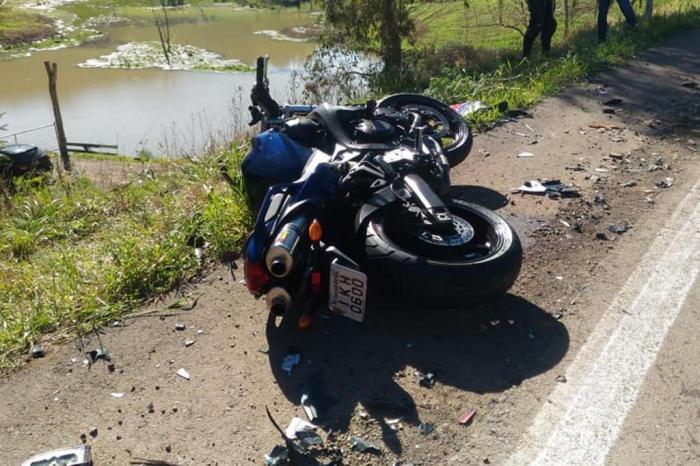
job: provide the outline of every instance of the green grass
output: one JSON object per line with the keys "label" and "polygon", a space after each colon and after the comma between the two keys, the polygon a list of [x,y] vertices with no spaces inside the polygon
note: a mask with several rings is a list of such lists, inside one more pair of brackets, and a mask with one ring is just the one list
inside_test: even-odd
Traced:
{"label": "green grass", "polygon": [[[641,23],[635,31],[624,30],[619,23],[612,26],[609,41],[604,45],[598,45],[596,32],[592,27],[580,28],[565,43],[561,42],[556,46],[552,58],[540,57],[522,61],[517,51],[502,51],[501,55],[487,63],[476,59],[470,63],[466,60],[451,60],[447,66],[436,66],[440,71],[435,72],[435,64],[442,58],[439,53],[433,53],[427,64],[418,59],[416,66],[421,66],[432,75],[426,92],[443,101],[452,103],[477,100],[485,102],[491,109],[477,114],[469,119],[476,129],[499,119],[503,113],[497,109],[499,104],[506,103],[509,109],[526,108],[590,75],[633,58],[641,51],[680,32],[700,27],[700,9],[689,9],[678,13],[679,2],[664,2],[651,21]],[[420,85],[415,81],[411,81],[407,86]]]}
{"label": "green grass", "polygon": [[[48,184],[34,180],[19,181],[13,194],[5,193],[0,199],[0,354],[0,367],[10,367],[30,344],[51,334],[54,339],[78,328],[89,329],[92,325],[117,318],[150,296],[167,291],[197,274],[205,266],[195,256],[195,246],[204,248],[206,257],[223,257],[227,252],[239,250],[252,219],[243,192],[239,172],[242,149],[235,149],[216,156],[208,155],[197,161],[186,160],[160,163],[157,170],[146,170],[130,179],[126,185],[111,189],[100,188],[84,177]],[[218,167],[223,161],[229,168],[229,172],[239,184],[235,189],[223,182]]]}
{"label": "green grass", "polygon": [[31,13],[7,6],[4,6],[0,8],[0,44],[4,47],[14,47],[50,37],[53,33],[53,28],[49,19],[41,15]]}

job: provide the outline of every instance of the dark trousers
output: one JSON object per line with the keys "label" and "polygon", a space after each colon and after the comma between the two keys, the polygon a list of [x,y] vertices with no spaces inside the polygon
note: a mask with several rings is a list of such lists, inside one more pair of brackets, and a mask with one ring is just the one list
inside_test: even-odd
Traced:
{"label": "dark trousers", "polygon": [[541,37],[542,48],[543,52],[548,52],[551,47],[551,40],[556,30],[557,24],[554,16],[555,8],[555,0],[528,0],[528,7],[530,15],[529,23],[524,37],[523,54],[526,57],[530,55],[533,43],[539,34]]}
{"label": "dark trousers", "polygon": [[[612,0],[598,0],[598,36],[600,41],[605,41],[607,37],[607,32],[608,28],[607,21],[607,17]],[[637,19],[634,11],[630,3],[630,0],[616,0],[628,24],[633,27],[637,24]]]}

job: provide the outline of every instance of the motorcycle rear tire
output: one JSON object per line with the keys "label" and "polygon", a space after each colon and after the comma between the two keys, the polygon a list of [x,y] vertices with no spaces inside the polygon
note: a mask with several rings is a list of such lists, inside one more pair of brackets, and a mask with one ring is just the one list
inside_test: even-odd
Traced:
{"label": "motorcycle rear tire", "polygon": [[474,220],[473,228],[482,228],[476,234],[488,234],[493,241],[493,251],[484,257],[473,260],[466,260],[458,257],[454,260],[436,259],[416,251],[420,247],[412,248],[406,247],[406,241],[401,241],[401,229],[390,225],[391,220],[386,207],[376,212],[368,222],[365,241],[365,270],[368,276],[370,289],[380,289],[382,294],[399,297],[403,302],[420,304],[420,306],[461,308],[465,305],[491,300],[507,292],[516,280],[522,264],[522,247],[517,235],[506,221],[494,212],[481,206],[455,199],[447,199],[446,203],[453,215]]}
{"label": "motorcycle rear tire", "polygon": [[444,115],[450,126],[449,130],[452,141],[448,144],[443,144],[443,151],[451,167],[458,165],[467,157],[472,147],[473,137],[469,127],[465,121],[460,115],[447,105],[437,100],[430,97],[418,94],[395,94],[384,98],[377,103],[378,108],[393,108],[398,110],[411,105],[418,105],[432,109]]}

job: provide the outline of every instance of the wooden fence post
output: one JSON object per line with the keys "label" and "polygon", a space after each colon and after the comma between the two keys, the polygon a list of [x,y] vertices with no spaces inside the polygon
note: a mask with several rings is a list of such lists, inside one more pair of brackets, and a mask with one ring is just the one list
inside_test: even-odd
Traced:
{"label": "wooden fence post", "polygon": [[66,139],[56,90],[57,72],[57,64],[45,61],[44,64],[49,80],[49,91],[52,102],[53,111],[55,120],[55,125],[60,154],[63,164],[64,169],[67,171],[71,170],[70,162]]}

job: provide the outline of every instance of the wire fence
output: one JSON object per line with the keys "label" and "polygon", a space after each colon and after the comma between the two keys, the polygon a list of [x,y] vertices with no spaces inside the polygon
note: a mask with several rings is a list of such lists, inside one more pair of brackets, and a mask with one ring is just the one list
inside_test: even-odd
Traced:
{"label": "wire fence", "polygon": [[55,123],[47,124],[23,130],[8,134],[0,134],[0,143],[9,144],[28,144],[35,145],[47,150],[53,151],[58,150]]}

